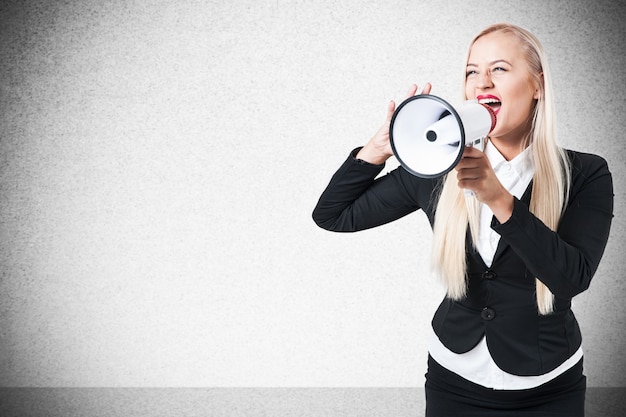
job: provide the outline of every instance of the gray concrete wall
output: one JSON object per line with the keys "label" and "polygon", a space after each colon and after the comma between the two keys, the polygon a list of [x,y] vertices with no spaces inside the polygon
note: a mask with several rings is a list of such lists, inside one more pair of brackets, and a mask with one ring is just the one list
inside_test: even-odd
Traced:
{"label": "gray concrete wall", "polygon": [[[0,414],[4,417],[63,417],[74,416],[97,417],[156,417],[160,416],[215,417],[315,417],[319,416],[332,417],[423,417],[425,409],[424,389],[415,388],[0,388]],[[625,388],[596,388],[588,388],[585,405],[585,416],[590,417],[623,417],[626,411]]]}
{"label": "gray concrete wall", "polygon": [[383,228],[352,235],[335,235],[316,228],[309,215],[330,176],[352,148],[365,143],[383,121],[388,99],[401,100],[409,83],[433,82],[433,93],[452,100],[459,98],[463,55],[472,36],[489,23],[508,21],[527,27],[542,40],[551,60],[557,100],[560,138],[563,146],[606,156],[614,175],[616,195],[615,222],[605,257],[590,290],[574,301],[584,335],[585,363],[590,387],[626,387],[624,352],[626,348],[623,265],[625,165],[625,12],[621,1],[316,1],[4,1],[0,9],[0,387],[303,387],[421,387],[426,364],[425,330],[444,291],[429,273],[430,230],[422,215],[416,214]]}

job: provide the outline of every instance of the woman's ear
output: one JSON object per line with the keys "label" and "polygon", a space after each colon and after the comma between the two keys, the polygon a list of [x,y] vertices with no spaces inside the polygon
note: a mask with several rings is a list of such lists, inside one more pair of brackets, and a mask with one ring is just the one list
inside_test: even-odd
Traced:
{"label": "woman's ear", "polygon": [[540,98],[541,98],[544,84],[543,73],[542,71],[539,75],[538,80],[539,78],[539,85],[537,85],[534,93],[533,98],[537,100]]}

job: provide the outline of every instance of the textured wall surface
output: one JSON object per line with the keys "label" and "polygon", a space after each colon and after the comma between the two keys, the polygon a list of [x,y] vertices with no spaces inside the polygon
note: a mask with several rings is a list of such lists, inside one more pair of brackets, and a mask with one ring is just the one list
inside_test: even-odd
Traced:
{"label": "textured wall surface", "polygon": [[332,234],[316,228],[309,215],[332,173],[354,147],[364,144],[383,121],[388,99],[402,100],[409,83],[433,82],[433,93],[453,100],[459,97],[463,55],[472,36],[488,24],[507,20],[532,30],[543,42],[551,61],[557,100],[560,141],[566,147],[600,154],[608,160],[614,176],[616,203],[612,234],[603,262],[589,291],[575,299],[575,309],[582,327],[589,386],[626,386],[626,317],[624,272],[626,149],[625,8],[622,1],[360,1],[156,1],[2,1],[0,13],[0,387],[158,386],[277,387],[311,386],[414,387],[422,385],[426,358],[425,331],[444,291],[429,274],[430,231],[423,215],[417,213],[385,227],[356,234]]}
{"label": "textured wall surface", "polygon": [[[383,416],[404,417],[418,417],[424,414],[425,405],[423,388],[349,388],[343,387],[323,388],[0,388],[0,414],[4,417],[65,417],[72,416],[105,417],[154,417],[165,416],[206,417],[319,417],[379,417]],[[584,411],[587,417],[624,417],[626,410],[624,398],[626,388],[588,388]]]}

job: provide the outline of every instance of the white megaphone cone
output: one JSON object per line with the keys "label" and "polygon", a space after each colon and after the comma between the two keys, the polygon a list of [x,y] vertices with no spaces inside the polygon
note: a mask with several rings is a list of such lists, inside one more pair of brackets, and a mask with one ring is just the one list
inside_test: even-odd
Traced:
{"label": "white megaphone cone", "polygon": [[414,175],[425,178],[432,178],[441,176],[453,169],[460,160],[466,146],[474,146],[482,151],[484,147],[484,140],[496,123],[496,116],[492,109],[473,100],[467,101],[455,108],[439,97],[431,95],[418,95],[409,98],[399,105],[392,117],[390,128],[390,142],[394,153],[399,162],[406,170]]}

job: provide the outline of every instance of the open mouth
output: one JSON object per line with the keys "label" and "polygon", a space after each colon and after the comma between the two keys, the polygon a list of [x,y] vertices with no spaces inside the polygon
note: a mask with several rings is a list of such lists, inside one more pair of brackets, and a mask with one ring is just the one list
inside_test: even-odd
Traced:
{"label": "open mouth", "polygon": [[489,106],[494,112],[497,115],[501,107],[501,103],[500,99],[494,96],[480,96],[477,101],[481,104]]}

